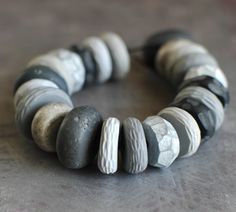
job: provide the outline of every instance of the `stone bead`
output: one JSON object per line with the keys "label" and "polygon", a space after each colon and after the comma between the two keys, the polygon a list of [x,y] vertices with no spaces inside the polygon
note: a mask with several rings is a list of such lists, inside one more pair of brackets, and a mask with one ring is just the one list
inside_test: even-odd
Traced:
{"label": "stone bead", "polygon": [[116,80],[122,79],[123,78],[128,74],[130,67],[130,56],[127,48],[125,43],[122,39],[121,37],[114,33],[104,33],[101,37],[107,46],[111,55],[112,61],[112,68],[113,66],[112,74],[112,78]]}
{"label": "stone bead", "polygon": [[85,80],[85,69],[81,60],[80,56],[73,52],[65,49],[58,49],[53,51],[52,51],[44,55],[39,56],[29,62],[28,66],[37,65],[44,65],[50,67],[54,71],[60,75],[66,82],[68,89],[69,94],[72,94],[81,90],[84,84]]}
{"label": "stone bead", "polygon": [[103,124],[101,134],[100,145],[98,155],[98,162],[97,160],[98,167],[101,172],[105,174],[112,174],[116,172],[118,167],[118,146],[120,127],[120,122],[117,118],[113,118],[111,117],[107,119],[103,122]]}
{"label": "stone bead", "polygon": [[191,156],[196,153],[200,145],[201,139],[201,135],[199,127],[197,123],[193,117],[187,112],[179,108],[175,107],[168,107],[160,111],[158,115],[170,122],[175,129],[178,135],[180,143],[180,150],[179,157],[185,158]]}
{"label": "stone bead", "polygon": [[38,110],[33,119],[31,127],[32,136],[35,142],[39,147],[41,149],[48,152],[56,152],[56,139],[59,128],[62,121],[66,114],[71,110],[72,110],[72,107],[62,103],[52,103],[44,106]]}
{"label": "stone bead", "polygon": [[123,166],[126,172],[133,174],[139,173],[144,171],[146,168],[148,164],[148,157],[146,140],[143,128],[141,123],[138,119],[134,118],[128,118],[124,120],[123,125],[123,131],[124,135],[123,144]]}
{"label": "stone bead", "polygon": [[202,87],[196,86],[190,86],[185,88],[179,92],[177,96],[175,97],[174,102],[175,103],[179,102],[186,98],[192,98],[196,99],[200,101],[205,105],[212,111],[214,112],[215,120],[215,130],[218,130],[222,124],[224,119],[224,111],[223,107],[221,103],[216,96],[206,89]]}
{"label": "stone bead", "polygon": [[109,50],[106,45],[100,38],[94,37],[89,37],[82,42],[82,48],[84,48],[90,50],[93,54],[94,59],[96,64],[97,70],[97,80],[95,80],[99,83],[102,83],[110,79],[110,78],[112,74],[112,60],[110,55]]}
{"label": "stone bead", "polygon": [[191,39],[191,36],[187,33],[180,30],[174,29],[169,29],[171,30],[167,30],[152,34],[146,41],[144,45],[143,54],[144,60],[146,64],[147,65],[151,68],[154,68],[155,64],[155,57],[162,46],[166,43],[172,40],[183,39]]}
{"label": "stone bead", "polygon": [[73,103],[71,101],[70,97],[63,91],[59,89],[53,88],[35,88],[37,89],[33,89],[24,95],[19,101],[17,105],[16,112],[16,120],[18,124],[20,129],[25,136],[30,139],[32,138],[31,129],[31,124],[34,116],[39,109],[45,105],[49,104],[50,103],[63,103],[68,105],[69,106],[73,107]]}
{"label": "stone bead", "polygon": [[184,80],[188,80],[193,79],[200,76],[209,76],[214,78],[220,82],[221,82],[224,87],[228,88],[228,83],[227,79],[224,74],[222,70],[218,67],[206,65],[202,65],[204,66],[194,67],[190,69],[189,69],[185,76]]}
{"label": "stone bead", "polygon": [[67,93],[68,93],[68,89],[67,85],[65,81],[59,74],[54,71],[49,67],[40,65],[36,65],[34,66],[28,67],[17,80],[14,87],[14,95],[20,86],[28,81],[35,79],[43,79],[48,80],[54,83],[61,89]]}
{"label": "stone bead", "polygon": [[179,90],[189,86],[199,86],[205,88],[210,91],[216,96],[217,96],[224,108],[228,103],[229,105],[229,93],[228,89],[221,84],[218,80],[210,76],[200,76],[192,79],[186,80],[180,85]]}
{"label": "stone bead", "polygon": [[56,148],[59,161],[67,168],[76,169],[82,168],[88,165],[94,159],[96,154],[98,150],[100,133],[102,125],[102,118],[99,112],[92,107],[86,106],[83,106],[75,108],[66,115],[58,131]]}
{"label": "stone bead", "polygon": [[157,116],[151,116],[145,119],[143,123],[143,125],[147,142],[148,146],[148,155],[149,165],[162,168],[163,167],[169,167],[179,155],[180,147],[179,139],[176,131],[174,127],[167,121],[159,116],[155,115]]}

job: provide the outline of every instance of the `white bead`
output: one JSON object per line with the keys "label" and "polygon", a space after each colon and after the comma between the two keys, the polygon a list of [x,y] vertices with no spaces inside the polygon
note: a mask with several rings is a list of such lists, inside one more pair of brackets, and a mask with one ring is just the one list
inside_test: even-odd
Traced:
{"label": "white bead", "polygon": [[100,145],[98,155],[98,162],[97,160],[98,167],[101,172],[105,174],[111,174],[116,172],[118,167],[118,146],[119,136],[120,126],[120,122],[118,119],[114,118],[111,117],[104,121],[102,128],[101,134]]}

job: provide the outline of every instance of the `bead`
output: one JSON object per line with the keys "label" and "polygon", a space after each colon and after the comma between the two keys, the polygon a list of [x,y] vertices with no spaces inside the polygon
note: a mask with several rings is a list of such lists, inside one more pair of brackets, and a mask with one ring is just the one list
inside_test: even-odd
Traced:
{"label": "bead", "polygon": [[224,107],[228,104],[229,104],[229,93],[228,89],[221,84],[218,80],[210,76],[203,76],[205,75],[197,77],[196,77],[192,79],[186,80],[180,85],[179,90],[189,86],[199,86],[205,88],[210,91],[215,95],[216,95]]}
{"label": "bead", "polygon": [[215,130],[218,130],[222,124],[224,119],[224,111],[223,107],[221,103],[216,96],[206,89],[198,86],[190,86],[185,88],[175,97],[174,102],[175,103],[179,102],[186,98],[192,98],[200,100],[201,102],[207,106],[210,110],[214,111],[215,119]]}
{"label": "bead", "polygon": [[83,106],[75,108],[66,115],[59,129],[57,137],[57,143],[56,148],[59,161],[67,168],[75,169],[82,168],[86,166],[94,159],[96,154],[98,150],[100,133],[101,128],[102,124],[102,118],[99,112],[98,112],[92,107],[86,106]]}
{"label": "bead", "polygon": [[32,135],[33,138],[36,144],[43,150],[49,152],[56,152],[56,141],[57,133],[59,129],[61,123],[66,114],[73,108],[63,103],[52,103],[44,106],[38,110],[33,119],[31,127]]}
{"label": "bead", "polygon": [[200,129],[199,128],[197,123],[191,115],[187,112],[179,108],[175,107],[168,107],[159,112],[158,116],[159,115],[163,118],[170,122],[176,130],[177,133],[179,138],[180,144],[180,150],[179,157],[185,158],[191,156],[196,153],[200,145],[201,139]]}
{"label": "bead", "polygon": [[147,142],[148,146],[148,155],[149,165],[162,168],[163,167],[169,167],[179,155],[180,148],[179,139],[176,131],[172,125],[167,121],[159,116],[155,115],[157,116],[151,116],[145,119],[143,123],[143,125]]}
{"label": "bead", "polygon": [[93,57],[94,57],[97,69],[97,81],[98,83],[102,83],[110,79],[110,78],[112,74],[112,62],[109,50],[105,44],[100,38],[94,37],[89,37],[82,42],[82,48],[84,48],[89,50],[93,53]]}
{"label": "bead", "polygon": [[123,146],[124,147],[123,152],[123,164],[125,171],[129,173],[134,174],[142,172],[146,169],[148,163],[148,159],[147,146],[144,131],[142,125],[138,119],[134,118],[128,118],[124,120],[123,125],[123,131],[124,135]]}
{"label": "bead", "polygon": [[113,68],[112,74],[112,78],[116,80],[121,79],[125,77],[129,71],[130,67],[130,56],[125,43],[124,42],[121,38],[121,37],[114,33],[104,33],[101,37],[107,46],[111,55]]}
{"label": "bead", "polygon": [[23,96],[19,101],[16,110],[16,120],[20,128],[20,129],[25,136],[30,139],[32,138],[31,131],[31,124],[34,116],[38,110],[39,109],[45,105],[49,104],[50,103],[63,103],[68,105],[69,106],[73,107],[73,103],[71,101],[70,97],[63,91],[59,89],[53,88],[35,88],[37,89],[33,89]]}
{"label": "bead", "polygon": [[34,66],[28,67],[17,80],[14,87],[14,94],[15,94],[19,87],[23,84],[33,79],[43,79],[52,81],[54,83],[61,89],[67,93],[68,93],[68,90],[67,85],[64,79],[58,74],[49,67],[40,65],[36,65]]}
{"label": "bead", "polygon": [[103,122],[103,124],[101,134],[100,145],[98,155],[98,162],[97,160],[98,167],[101,172],[105,174],[111,174],[116,172],[118,167],[118,146],[119,136],[120,126],[120,122],[117,118],[113,118],[111,117],[107,119]]}
{"label": "bead", "polygon": [[61,76],[66,81],[68,89],[69,94],[72,94],[82,89],[83,86],[85,81],[85,69],[81,60],[80,56],[73,52],[65,49],[59,49],[52,51],[44,55],[39,56],[29,62],[28,66],[37,65],[43,65],[48,66]]}

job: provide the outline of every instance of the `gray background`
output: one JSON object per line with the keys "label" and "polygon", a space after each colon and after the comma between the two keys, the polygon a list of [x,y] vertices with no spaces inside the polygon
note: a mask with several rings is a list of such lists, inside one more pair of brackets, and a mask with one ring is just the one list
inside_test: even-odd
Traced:
{"label": "gray background", "polygon": [[[149,0],[128,1],[122,0],[93,1],[91,0],[81,1],[11,0],[0,0],[0,211],[153,211],[236,211],[236,140],[236,100],[236,77],[236,2],[232,0],[201,0],[196,1],[182,0],[167,0],[163,1]],[[12,103],[12,89],[14,81],[28,61],[33,57],[37,55],[59,47],[65,47],[72,43],[80,41],[90,35],[97,35],[104,31],[114,31],[121,35],[129,46],[140,45],[150,33],[173,26],[182,28],[192,33],[196,40],[204,45],[215,55],[229,79],[231,94],[231,104],[227,111],[223,126],[209,142],[201,146],[197,154],[190,158],[176,161],[173,166],[168,169],[159,170],[150,168],[142,174],[131,176],[121,171],[113,176],[105,176],[99,173],[96,166],[76,171],[67,170],[60,165],[55,155],[42,152],[33,143],[24,139],[19,132],[14,122],[14,111]],[[109,83],[100,87],[91,87],[73,97],[77,105],[86,104],[93,105],[106,117],[110,115],[123,119],[128,116],[134,116],[142,120],[147,116],[156,113],[172,100],[174,93],[167,83],[151,72],[137,60],[133,59],[131,72],[127,79],[118,83]]]}

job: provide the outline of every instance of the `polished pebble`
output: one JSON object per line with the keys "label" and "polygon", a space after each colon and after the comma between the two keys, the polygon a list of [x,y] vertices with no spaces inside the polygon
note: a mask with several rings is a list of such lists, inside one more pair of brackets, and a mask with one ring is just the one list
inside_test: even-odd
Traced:
{"label": "polished pebble", "polygon": [[62,103],[52,103],[44,106],[38,110],[33,119],[31,127],[32,136],[36,144],[43,150],[49,152],[56,152],[56,139],[59,128],[62,121],[66,114],[71,110],[72,110],[72,107]]}
{"label": "polished pebble", "polygon": [[123,166],[125,171],[129,173],[134,174],[142,172],[147,168],[148,162],[148,154],[146,141],[144,131],[141,123],[138,119],[134,118],[128,118],[124,120],[123,125],[123,131],[124,135],[123,144]]}
{"label": "polished pebble", "polygon": [[56,148],[59,161],[67,168],[76,169],[82,168],[88,165],[94,159],[97,152],[98,151],[100,134],[103,121],[101,116],[99,112],[92,107],[86,106],[81,106],[74,109],[67,114],[62,123],[58,131]]}
{"label": "polished pebble", "polygon": [[191,156],[196,153],[200,145],[201,139],[201,133],[198,125],[194,118],[187,112],[179,108],[175,107],[168,107],[160,111],[158,115],[165,119],[171,123],[175,129],[178,135],[180,143],[180,150],[179,157],[185,158]]}
{"label": "polished pebble", "polygon": [[148,155],[149,165],[162,168],[163,167],[169,167],[179,155],[180,147],[179,139],[176,131],[174,127],[167,121],[161,117],[156,115],[157,116],[151,116],[145,119],[143,123],[143,125],[147,142],[148,146]]}
{"label": "polished pebble", "polygon": [[100,171],[105,174],[112,174],[116,172],[118,167],[118,146],[120,127],[120,121],[116,118],[111,117],[107,119],[103,122],[103,124],[101,134],[100,144],[99,148],[97,164]]}

